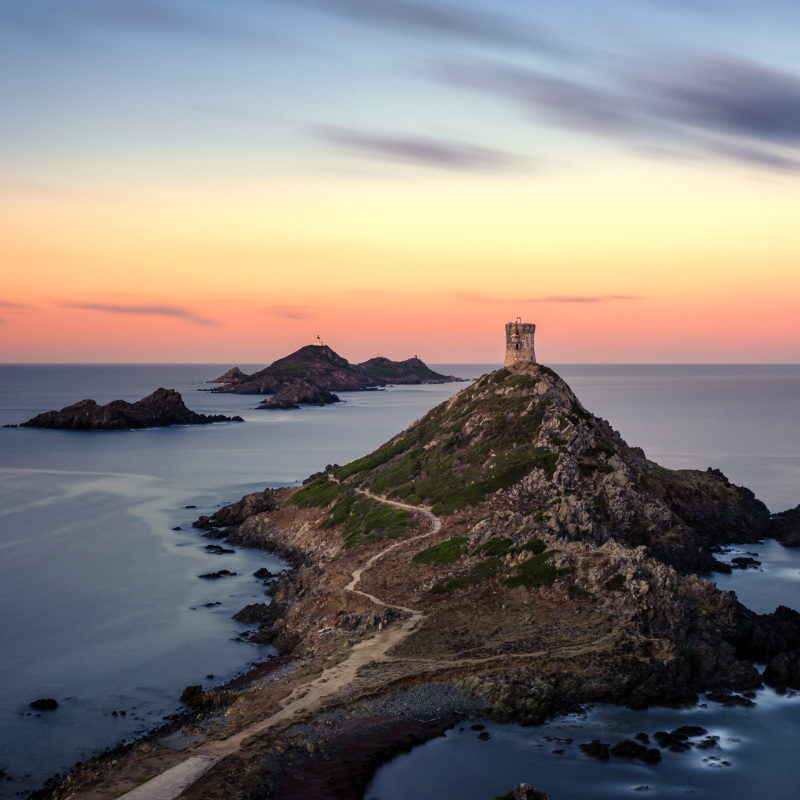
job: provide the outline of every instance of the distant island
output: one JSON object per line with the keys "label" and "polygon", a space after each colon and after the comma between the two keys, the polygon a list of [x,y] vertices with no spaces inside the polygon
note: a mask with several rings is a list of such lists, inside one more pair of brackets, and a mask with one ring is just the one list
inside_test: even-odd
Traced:
{"label": "distant island", "polygon": [[339,402],[336,391],[361,391],[393,384],[412,384],[457,382],[463,379],[434,372],[417,356],[401,361],[394,361],[379,355],[359,364],[351,364],[318,338],[314,344],[305,346],[250,376],[235,366],[211,382],[225,384],[211,391],[247,394],[271,394],[271,398],[262,402],[258,408],[277,409],[298,408],[300,404],[322,405]]}
{"label": "distant island", "polygon": [[125,430],[193,424],[208,424],[218,422],[243,422],[240,416],[209,415],[199,414],[187,408],[178,392],[173,389],[160,388],[148,396],[133,403],[122,400],[115,400],[105,405],[99,405],[94,399],[86,399],[57,411],[45,412],[21,424],[21,427],[75,430]]}

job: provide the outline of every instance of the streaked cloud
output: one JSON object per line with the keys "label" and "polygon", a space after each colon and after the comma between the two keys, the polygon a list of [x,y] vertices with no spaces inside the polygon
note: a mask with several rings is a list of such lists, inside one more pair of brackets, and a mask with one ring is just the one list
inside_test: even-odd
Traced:
{"label": "streaked cloud", "polygon": [[221,324],[213,320],[203,317],[188,309],[176,306],[151,304],[137,305],[96,303],[86,302],[67,302],[60,304],[64,307],[75,309],[125,315],[146,315],[161,316],[183,320],[195,325],[206,326],[216,326]]}
{"label": "streaked cloud", "polygon": [[770,142],[794,144],[800,142],[800,76],[769,68],[749,60],[727,57],[701,57],[686,65],[684,69],[654,79],[641,81],[640,86],[645,91],[654,93],[665,105],[667,110],[689,125]]}
{"label": "streaked cloud", "polygon": [[800,169],[800,75],[779,71],[751,61],[723,55],[688,54],[678,63],[639,62],[640,69],[608,69],[600,86],[596,81],[557,78],[537,70],[493,64],[450,64],[434,68],[434,75],[449,85],[490,94],[521,106],[535,121],[621,142],[642,154],[669,154],[730,160],[789,173]]}
{"label": "streaked cloud", "polygon": [[36,307],[31,305],[17,302],[13,301],[8,301],[0,299],[0,308],[7,310],[24,311],[31,310]]}
{"label": "streaked cloud", "polygon": [[503,170],[521,166],[523,162],[520,158],[499,150],[472,144],[413,136],[390,136],[337,127],[323,126],[314,129],[319,138],[365,156],[449,170],[482,171]]}

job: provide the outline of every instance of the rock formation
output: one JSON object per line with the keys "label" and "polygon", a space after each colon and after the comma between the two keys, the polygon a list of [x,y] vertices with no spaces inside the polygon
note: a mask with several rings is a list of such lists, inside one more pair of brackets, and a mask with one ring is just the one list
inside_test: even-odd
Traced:
{"label": "rock formation", "polygon": [[230,382],[214,391],[250,394],[272,394],[273,398],[261,404],[260,408],[294,408],[301,404],[313,404],[318,405],[339,402],[336,391],[358,391],[389,384],[409,384],[453,382],[461,379],[436,373],[416,357],[397,362],[379,356],[359,364],[351,364],[325,344],[307,345],[250,376],[230,370],[218,380],[231,376]]}
{"label": "rock formation", "polygon": [[180,394],[172,389],[159,388],[149,396],[133,403],[118,399],[100,407],[93,399],[86,399],[60,410],[43,413],[26,422],[22,423],[21,427],[62,429],[69,430],[125,430],[176,425],[203,424],[218,422],[243,422],[242,418],[237,416],[209,415],[197,414],[186,407]]}
{"label": "rock formation", "polygon": [[243,372],[237,367],[233,367],[224,373],[224,374],[208,382],[215,383],[237,383],[248,380],[252,377]]}

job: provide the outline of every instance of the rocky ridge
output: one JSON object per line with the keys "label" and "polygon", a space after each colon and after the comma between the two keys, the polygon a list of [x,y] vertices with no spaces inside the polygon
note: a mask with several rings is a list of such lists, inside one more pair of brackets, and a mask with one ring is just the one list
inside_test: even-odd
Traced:
{"label": "rocky ridge", "polygon": [[199,414],[187,408],[178,392],[172,389],[159,388],[149,396],[132,403],[122,400],[116,400],[104,405],[98,405],[94,399],[86,399],[57,411],[51,411],[41,414],[21,424],[22,427],[74,430],[95,430],[114,431],[178,425],[208,424],[218,422],[243,422],[240,416],[209,415]]}

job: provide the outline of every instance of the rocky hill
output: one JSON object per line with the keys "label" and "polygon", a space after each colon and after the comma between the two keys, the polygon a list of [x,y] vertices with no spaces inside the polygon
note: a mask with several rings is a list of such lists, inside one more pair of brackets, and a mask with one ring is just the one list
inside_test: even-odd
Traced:
{"label": "rocky hill", "polygon": [[359,364],[352,364],[326,345],[308,345],[289,355],[274,362],[266,368],[248,376],[234,368],[223,375],[217,381],[227,378],[231,381],[213,391],[253,394],[274,394],[276,399],[260,406],[266,408],[292,408],[299,403],[322,404],[338,402],[338,397],[332,393],[338,391],[357,391],[393,383],[433,383],[456,381],[461,379],[436,373],[415,357],[398,363],[380,356]]}
{"label": "rocky hill", "polygon": [[[717,545],[758,540],[769,531],[769,512],[748,490],[731,484],[717,469],[671,471],[651,462],[639,448],[629,446],[608,423],[587,411],[562,379],[547,367],[529,364],[493,372],[439,406],[377,450],[291,493],[281,508],[247,517],[225,532],[229,541],[277,549],[304,562],[295,580],[281,589],[258,636],[294,653],[313,654],[319,646],[318,630],[362,630],[375,613],[341,615],[351,602],[342,593],[343,576],[394,540],[412,537],[361,575],[360,588],[396,606],[423,609],[424,622],[394,653],[406,664],[394,667],[393,680],[410,679],[424,658],[443,674],[471,675],[471,690],[490,701],[495,717],[531,721],[564,705],[566,699],[620,702],[636,706],[690,700],[699,689],[753,688],[761,680],[750,659],[756,652],[767,661],[793,644],[800,620],[792,611],[788,625],[770,616],[759,617],[694,573],[728,568],[713,556]],[[439,519],[442,527],[424,543],[414,543],[429,514]]]}
{"label": "rocky hill", "polygon": [[26,422],[22,423],[20,427],[63,429],[70,430],[124,430],[192,424],[207,424],[217,422],[242,422],[242,418],[237,416],[211,415],[197,414],[186,407],[180,394],[172,389],[159,388],[149,396],[132,403],[122,400],[116,400],[102,406],[92,399],[86,399],[60,410],[43,413]]}

